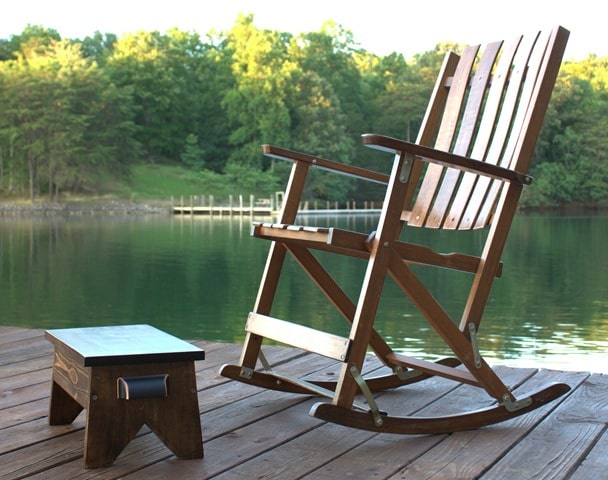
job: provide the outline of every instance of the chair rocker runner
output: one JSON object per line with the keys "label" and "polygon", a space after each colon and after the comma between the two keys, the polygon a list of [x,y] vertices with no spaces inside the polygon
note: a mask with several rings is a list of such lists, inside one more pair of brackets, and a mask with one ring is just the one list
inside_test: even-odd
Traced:
{"label": "chair rocker runner", "polygon": [[[494,278],[502,274],[501,256],[523,187],[531,183],[528,169],[570,32],[559,26],[550,31],[516,38],[512,41],[467,47],[460,56],[450,52],[446,55],[415,144],[376,134],[363,135],[363,145],[394,154],[392,169],[386,174],[268,145],[262,147],[264,155],[294,162],[277,223],[254,223],[251,235],[272,241],[254,308],[246,324],[246,337],[239,365],[223,365],[221,375],[269,389],[326,396],[332,401],[314,404],[310,415],[323,420],[373,431],[410,434],[443,433],[472,429],[504,421],[542,406],[571,390],[569,386],[558,382],[516,398],[479,353],[477,333]],[[372,233],[294,225],[308,172],[311,166],[386,184],[386,193],[376,229]],[[440,418],[397,417],[381,411],[373,393],[420,381],[435,375],[481,388],[497,402],[489,408]],[[390,276],[452,351],[455,357],[432,362],[396,353],[373,327],[386,276]],[[285,257],[290,254],[351,326],[348,339],[270,316]],[[313,352],[343,362],[337,382],[305,381],[271,369],[260,349],[265,338]],[[413,272],[410,265],[424,265],[458,270],[472,275],[471,289],[459,324],[451,318]],[[485,243],[479,256],[458,253],[442,254],[426,246],[405,242],[408,227],[453,230],[484,229]],[[348,256],[368,262],[357,301],[351,300],[312,252],[317,250]],[[368,348],[394,373],[369,379],[361,375]],[[362,393],[366,403],[360,405],[356,397]],[[259,360],[263,368],[256,369]]]}

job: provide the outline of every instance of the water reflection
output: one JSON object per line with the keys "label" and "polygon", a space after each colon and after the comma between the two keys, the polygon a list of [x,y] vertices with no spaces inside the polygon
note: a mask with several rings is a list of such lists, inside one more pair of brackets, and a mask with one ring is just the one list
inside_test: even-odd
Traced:
{"label": "water reflection", "polygon": [[[269,243],[249,237],[250,218],[153,217],[117,217],[0,219],[0,303],[2,310],[1,324],[37,328],[57,328],[73,326],[149,323],[185,338],[235,342],[243,341],[245,316],[253,306]],[[518,216],[503,258],[504,276],[495,282],[480,333],[480,348],[493,363],[608,372],[608,255],[603,244],[608,224],[608,216],[563,217],[540,215]],[[396,350],[429,358],[450,354],[439,338],[391,281],[387,281],[376,327]],[[273,315],[345,335],[349,328],[292,260],[284,266],[289,272],[280,285]],[[422,280],[456,320],[463,309],[471,277],[462,273],[433,269],[416,269]],[[356,259],[322,254],[318,256],[352,299],[357,296],[365,263]],[[337,225],[354,230],[372,230],[378,217],[365,215],[338,217],[302,217],[300,222],[318,225]],[[481,241],[469,232],[452,235],[434,231],[433,247],[446,240],[450,244],[441,250],[475,252]],[[427,240],[428,231],[414,230],[407,239],[414,242]]]}

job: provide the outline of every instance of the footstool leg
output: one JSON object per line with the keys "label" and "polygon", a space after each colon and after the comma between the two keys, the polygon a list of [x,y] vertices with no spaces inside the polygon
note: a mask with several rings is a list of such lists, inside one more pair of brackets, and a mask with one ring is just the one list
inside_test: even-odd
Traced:
{"label": "footstool leg", "polygon": [[49,425],[64,425],[71,424],[78,415],[84,408],[75,400],[61,387],[57,383],[53,381],[52,385],[51,394],[49,416]]}
{"label": "footstool leg", "polygon": [[125,403],[111,397],[107,399],[98,398],[92,400],[87,413],[87,420],[85,433],[84,454],[85,468],[94,468],[110,466],[144,425],[143,419],[136,408],[128,412]]}
{"label": "footstool leg", "polygon": [[169,377],[171,381],[169,394],[166,398],[153,400],[149,403],[149,407],[146,413],[146,422],[151,429],[178,458],[187,459],[203,458],[203,447],[198,398],[196,386],[194,363],[171,367],[171,373]]}

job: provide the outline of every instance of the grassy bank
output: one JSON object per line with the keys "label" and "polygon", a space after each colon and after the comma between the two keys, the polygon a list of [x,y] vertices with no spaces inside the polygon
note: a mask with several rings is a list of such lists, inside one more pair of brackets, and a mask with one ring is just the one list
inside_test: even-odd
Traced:
{"label": "grassy bank", "polygon": [[209,173],[196,173],[178,166],[151,164],[141,164],[132,168],[132,175],[128,182],[110,185],[108,190],[118,197],[136,202],[153,200],[158,201],[169,201],[172,197],[177,199],[181,196],[202,195],[228,196],[231,192],[229,182],[220,175]]}
{"label": "grassy bank", "polygon": [[40,214],[45,215],[84,214],[130,214],[169,213],[172,202],[179,202],[181,197],[187,198],[191,196],[214,195],[220,198],[230,195],[228,182],[219,175],[211,174],[197,174],[177,166],[150,164],[142,164],[133,167],[129,180],[116,181],[107,179],[99,182],[99,194],[64,194],[56,201],[50,201],[47,195],[40,195],[33,203],[27,198],[16,196],[0,196],[0,215]]}
{"label": "grassy bank", "polygon": [[[258,197],[267,196],[276,189],[274,185],[269,185],[267,192],[258,186],[265,184],[263,179],[256,183],[249,185],[244,185],[236,181],[234,175],[221,175],[211,172],[194,172],[179,166],[146,163],[132,166],[130,178],[118,181],[114,179],[103,179],[98,183],[98,194],[62,194],[57,202],[50,202],[47,194],[42,194],[37,197],[35,203],[40,204],[54,203],[88,205],[117,202],[138,204],[147,203],[155,205],[169,205],[172,199],[177,202],[182,196],[187,199],[191,196],[212,195],[219,199],[226,199],[231,195],[235,196],[242,195],[247,197],[252,194]],[[0,203],[16,205],[27,205],[31,203],[24,191],[22,195],[3,195],[0,189]]]}

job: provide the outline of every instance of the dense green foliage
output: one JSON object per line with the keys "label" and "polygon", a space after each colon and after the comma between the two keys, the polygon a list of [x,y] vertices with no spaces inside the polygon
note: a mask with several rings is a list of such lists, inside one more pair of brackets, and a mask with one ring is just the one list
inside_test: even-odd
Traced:
{"label": "dense green foliage", "polygon": [[[330,21],[319,31],[294,36],[290,33],[257,29],[252,16],[240,15],[229,32],[201,35],[175,29],[164,33],[143,31],[121,37],[98,33],[84,39],[62,39],[58,31],[30,25],[21,33],[0,41],[0,195],[58,198],[61,194],[104,193],[109,179],[128,181],[133,167],[142,163],[180,165],[189,175],[214,184],[230,185],[234,194],[268,195],[283,186],[289,166],[262,156],[258,147],[263,143],[271,143],[358,165],[387,160],[360,146],[359,134],[370,131],[414,139],[445,50],[459,46],[442,44],[409,60],[396,53],[380,57],[359,48],[350,32]],[[535,188],[527,190],[524,200],[530,207],[571,204],[606,205],[608,193],[607,139],[608,117],[608,59],[591,56],[581,62],[564,62],[553,97],[531,172],[537,179]],[[308,199],[331,200],[376,200],[380,195],[375,186],[354,185],[349,178],[316,174],[306,193]]]}

